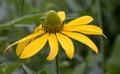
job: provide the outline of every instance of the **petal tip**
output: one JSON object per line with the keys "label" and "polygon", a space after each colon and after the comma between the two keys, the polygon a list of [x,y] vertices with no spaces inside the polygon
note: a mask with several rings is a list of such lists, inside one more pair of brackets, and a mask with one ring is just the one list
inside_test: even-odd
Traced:
{"label": "petal tip", "polygon": [[96,50],[93,51],[97,54],[99,53],[98,49],[97,48]]}
{"label": "petal tip", "polygon": [[54,58],[47,57],[47,60],[53,60]]}
{"label": "petal tip", "polygon": [[20,55],[19,58],[21,59],[25,59],[30,57],[28,57],[24,56]]}
{"label": "petal tip", "polygon": [[70,57],[68,58],[70,59],[74,58],[72,57],[74,56]]}
{"label": "petal tip", "polygon": [[94,53],[98,54],[100,52],[97,51]]}
{"label": "petal tip", "polygon": [[104,34],[102,34],[105,39],[107,39],[106,35]]}
{"label": "petal tip", "polygon": [[72,59],[74,54],[70,55],[67,55],[69,59]]}
{"label": "petal tip", "polygon": [[94,18],[88,15],[82,17],[89,19],[87,20],[90,20],[91,23],[94,19]]}

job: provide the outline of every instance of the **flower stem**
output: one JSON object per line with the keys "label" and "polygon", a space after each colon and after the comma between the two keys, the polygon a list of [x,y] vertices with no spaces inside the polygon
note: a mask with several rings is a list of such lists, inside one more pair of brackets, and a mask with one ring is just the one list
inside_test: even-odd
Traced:
{"label": "flower stem", "polygon": [[59,74],[59,53],[56,57],[56,74]]}

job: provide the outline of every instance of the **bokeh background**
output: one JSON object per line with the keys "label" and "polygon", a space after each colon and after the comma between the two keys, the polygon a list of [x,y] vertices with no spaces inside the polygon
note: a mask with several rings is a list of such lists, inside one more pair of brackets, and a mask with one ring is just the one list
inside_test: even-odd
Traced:
{"label": "bokeh background", "polygon": [[43,16],[47,11],[51,10],[60,11],[65,11],[66,13],[66,18],[65,22],[69,22],[71,20],[84,15],[89,15],[91,16],[95,19],[92,23],[102,28],[104,33],[107,37],[107,39],[101,36],[89,36],[95,43],[98,46],[99,50],[99,54],[95,54],[92,50],[83,44],[73,40],[74,41],[75,49],[75,54],[73,59],[72,60],[68,59],[68,58],[65,53],[61,48],[59,52],[60,58],[60,73],[63,74],[120,74],[120,0],[0,0],[0,74],[56,74],[56,71],[55,60],[50,61],[46,60],[46,58],[49,52],[48,49],[49,49],[48,45],[45,46],[41,52],[30,58],[22,60],[17,57],[15,51],[16,45],[11,48],[4,55],[4,49],[10,44],[28,35],[33,32],[34,28],[41,23],[45,22]]}

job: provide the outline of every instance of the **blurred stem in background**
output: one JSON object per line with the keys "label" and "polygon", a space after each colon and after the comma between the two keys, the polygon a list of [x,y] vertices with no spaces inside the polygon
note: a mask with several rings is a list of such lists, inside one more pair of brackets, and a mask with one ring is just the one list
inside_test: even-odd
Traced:
{"label": "blurred stem in background", "polygon": [[[103,26],[102,17],[101,4],[101,0],[96,0],[96,5],[97,9],[96,7],[97,11],[97,21],[100,27],[103,28],[102,24]],[[99,49],[100,49],[99,52],[100,50],[101,62],[102,71],[104,74],[104,41],[102,37],[99,37],[99,42],[100,44]]]}
{"label": "blurred stem in background", "polygon": [[24,0],[21,0],[21,11],[20,15],[23,16],[24,14],[24,4],[25,4]]}
{"label": "blurred stem in background", "polygon": [[[20,7],[19,5],[20,11],[20,13],[19,14],[21,18],[24,14],[24,12],[25,0],[21,0],[20,3]],[[21,38],[24,34],[24,28],[18,27],[18,33],[17,31],[18,36],[17,34],[18,38]]]}
{"label": "blurred stem in background", "polygon": [[60,73],[59,62],[59,54],[57,54],[56,59],[56,74],[59,74]]}

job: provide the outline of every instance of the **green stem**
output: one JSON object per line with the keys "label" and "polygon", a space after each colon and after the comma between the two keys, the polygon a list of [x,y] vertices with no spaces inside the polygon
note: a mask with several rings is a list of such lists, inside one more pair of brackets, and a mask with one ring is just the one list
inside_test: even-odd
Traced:
{"label": "green stem", "polygon": [[[101,0],[96,0],[97,13],[97,17],[99,26],[102,28],[103,28],[102,24],[103,24],[102,20],[102,16],[100,15],[102,15],[101,8]],[[101,65],[102,63],[102,67],[103,69],[102,69],[104,73],[104,42],[104,41],[102,37],[100,37],[99,41],[100,39],[100,45],[99,50],[100,48],[100,53],[102,60]]]}
{"label": "green stem", "polygon": [[24,0],[21,0],[21,11],[20,15],[23,16],[24,12]]}
{"label": "green stem", "polygon": [[101,9],[101,0],[96,0],[97,10],[97,18],[98,16],[97,20],[98,18],[98,23],[100,27],[104,27],[102,25],[102,18],[101,14],[102,16]]}
{"label": "green stem", "polygon": [[59,53],[56,57],[56,74],[59,74]]}

